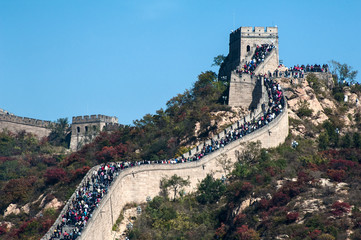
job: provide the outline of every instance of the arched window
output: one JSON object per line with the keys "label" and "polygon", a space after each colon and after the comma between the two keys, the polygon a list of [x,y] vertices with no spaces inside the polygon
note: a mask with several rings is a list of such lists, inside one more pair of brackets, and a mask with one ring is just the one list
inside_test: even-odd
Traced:
{"label": "arched window", "polygon": [[80,133],[80,127],[77,127],[77,133]]}
{"label": "arched window", "polygon": [[85,126],[85,132],[88,132],[88,126]]}
{"label": "arched window", "polygon": [[251,51],[250,50],[250,46],[248,44],[247,46],[247,52]]}

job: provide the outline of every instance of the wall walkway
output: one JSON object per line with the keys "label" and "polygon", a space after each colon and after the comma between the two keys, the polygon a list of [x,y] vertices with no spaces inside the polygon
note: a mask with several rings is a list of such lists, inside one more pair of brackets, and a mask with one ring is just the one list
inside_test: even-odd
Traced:
{"label": "wall walkway", "polygon": [[88,225],[83,232],[80,239],[85,240],[113,239],[112,232],[112,227],[123,208],[128,203],[133,202],[140,203],[145,202],[148,196],[153,198],[159,194],[160,190],[160,182],[163,177],[169,177],[175,174],[184,178],[189,178],[191,183],[185,192],[194,191],[201,180],[205,178],[208,173],[214,173],[216,178],[222,177],[222,169],[217,160],[223,154],[227,154],[227,158],[230,158],[234,162],[236,161],[235,152],[243,149],[241,143],[253,141],[260,141],[264,148],[275,147],[284,142],[288,134],[288,118],[287,109],[283,109],[285,110],[273,121],[268,125],[240,139],[229,144],[221,150],[216,151],[204,157],[198,161],[179,164],[149,165],[143,165],[127,169],[122,171],[109,190],[108,194],[103,199],[99,207],[95,210],[91,219],[89,220]]}

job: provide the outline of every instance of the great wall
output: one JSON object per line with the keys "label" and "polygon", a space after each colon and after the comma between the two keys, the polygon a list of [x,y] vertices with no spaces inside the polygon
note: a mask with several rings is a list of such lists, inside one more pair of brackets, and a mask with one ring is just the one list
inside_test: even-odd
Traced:
{"label": "great wall", "polygon": [[[243,147],[242,143],[253,141],[260,141],[263,148],[275,147],[284,142],[288,134],[288,118],[287,105],[286,103],[281,114],[274,120],[267,125],[246,136],[227,145],[222,149],[214,152],[197,161],[178,164],[154,164],[137,166],[123,170],[112,184],[107,194],[102,200],[99,206],[93,213],[79,239],[114,239],[112,227],[125,205],[132,202],[140,203],[145,202],[147,198],[151,198],[159,194],[160,188],[160,182],[162,178],[171,176],[175,174],[184,178],[189,178],[191,184],[185,190],[188,192],[194,191],[199,183],[207,174],[212,173],[216,178],[220,178],[223,174],[222,167],[219,163],[218,159],[225,156],[233,162],[237,161],[235,151],[240,151]],[[234,61],[235,57],[226,59],[221,68],[219,77],[224,79],[226,77],[230,83],[229,98],[229,105],[234,106],[247,106],[252,113],[223,131],[217,134],[216,139],[220,139],[224,137],[227,132],[237,129],[240,125],[253,119],[264,113],[268,102],[268,94],[263,83],[263,75],[269,71],[268,65],[276,65],[278,68],[278,39],[277,28],[267,28],[266,31],[260,32],[261,28],[252,29],[252,28],[241,28],[231,34],[230,52],[234,52],[233,36],[242,32],[247,31],[248,37],[251,30],[251,34],[256,32],[261,38],[252,35],[245,47],[248,55],[247,59],[251,56],[248,52],[254,52],[258,44],[272,44],[276,47],[256,69],[257,73],[260,77],[252,77],[247,74],[243,74],[243,79],[236,73],[236,69],[240,64],[245,62],[241,52],[237,55],[238,63],[235,67],[229,67],[229,61]],[[75,197],[75,192],[65,206],[53,226],[42,239],[49,239],[56,227],[62,220],[62,216],[71,204]],[[188,158],[200,151],[198,146],[183,155],[184,158]],[[89,179],[91,172],[100,166],[95,166],[83,179],[79,187]],[[244,45],[244,39],[237,39],[240,48]],[[207,144],[212,140],[209,140],[203,144]],[[272,68],[272,72],[277,68]],[[256,101],[251,100],[256,97]],[[270,35],[270,31],[274,32]]]}
{"label": "great wall", "polygon": [[[105,130],[115,130],[113,129],[121,126],[118,122],[118,118],[97,114],[99,115],[81,116],[77,116],[72,118],[71,130],[71,141],[69,147],[71,151],[75,151],[81,148],[81,146],[85,144],[90,142],[100,131]],[[40,139],[47,136],[51,133],[52,129],[57,123],[53,122],[30,118],[17,116],[6,111],[0,108],[0,130],[7,130],[11,132],[16,133],[23,131],[30,133]]]}
{"label": "great wall", "polygon": [[[165,177],[169,177],[175,174],[183,178],[189,178],[190,184],[184,191],[191,192],[195,190],[198,183],[210,173],[214,174],[214,178],[220,178],[224,175],[222,167],[218,160],[226,156],[233,163],[237,161],[236,152],[241,151],[245,143],[259,141],[263,148],[269,148],[276,147],[284,142],[289,132],[287,102],[281,112],[273,121],[259,129],[227,145],[223,148],[209,154],[197,161],[193,161],[177,164],[152,164],[136,166],[122,170],[119,175],[111,185],[108,192],[93,213],[86,226],[78,239],[90,240],[107,239],[115,239],[112,227],[124,207],[128,203],[144,203],[148,197],[152,198],[158,195],[160,191],[160,181]],[[241,27],[230,34],[229,54],[220,68],[219,75],[220,80],[229,82],[228,104],[233,107],[246,106],[251,112],[248,116],[244,116],[231,126],[216,135],[215,140],[222,139],[228,132],[238,128],[242,124],[257,118],[266,112],[269,99],[264,83],[264,76],[271,77],[277,81],[284,73],[278,70],[279,64],[278,41],[278,27],[270,27],[266,28],[260,27]],[[85,142],[88,133],[110,127],[118,126],[118,119],[114,117],[108,117],[103,115],[81,117],[73,117],[72,134],[70,148],[76,150],[80,147],[79,143]],[[39,129],[47,129],[50,133],[49,126],[54,123],[32,119],[22,118],[5,114],[0,114],[0,129],[16,129],[12,123],[21,126],[29,126],[29,130],[40,131]],[[257,66],[252,74],[239,73],[242,65],[251,62],[257,47],[263,44],[275,46]],[[41,240],[49,240],[57,225],[61,223],[63,215],[71,205],[76,196],[76,191],[90,178],[92,171],[100,166],[95,166],[90,170],[66,204],[54,224]],[[183,155],[184,158],[190,158],[199,152],[200,147],[198,146]],[[202,144],[209,144],[211,139]]]}

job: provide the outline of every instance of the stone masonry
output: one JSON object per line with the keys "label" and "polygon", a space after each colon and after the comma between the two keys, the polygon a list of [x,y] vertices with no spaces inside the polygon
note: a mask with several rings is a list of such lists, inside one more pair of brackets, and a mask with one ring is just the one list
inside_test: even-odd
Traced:
{"label": "stone masonry", "polygon": [[[108,194],[104,197],[99,206],[94,212],[82,234],[79,239],[88,240],[109,239],[113,239],[112,232],[112,227],[125,205],[132,202],[141,203],[145,202],[147,197],[153,198],[159,194],[160,190],[160,182],[163,177],[169,177],[175,174],[184,178],[189,178],[191,185],[184,190],[187,192],[191,192],[195,190],[199,182],[206,177],[207,174],[213,173],[215,178],[220,178],[224,173],[218,159],[226,157],[234,163],[236,160],[236,151],[241,151],[243,147],[243,143],[260,141],[263,148],[275,147],[284,142],[289,132],[288,125],[288,113],[286,105],[284,111],[273,121],[268,125],[227,145],[222,149],[214,152],[204,157],[199,161],[176,164],[159,164],[143,165],[125,169],[120,174],[110,187]],[[55,226],[60,223],[62,214],[75,196],[75,192],[65,206],[53,226],[49,230],[47,234],[43,236],[42,240],[48,240]],[[92,172],[92,169],[96,169],[100,166],[96,166],[89,171],[78,186],[85,182]],[[196,148],[190,151],[185,157],[191,156],[197,152]],[[236,127],[240,123],[236,123],[225,130],[227,132]],[[217,135],[217,138],[222,138],[225,134],[222,132]],[[251,117],[247,116],[244,121],[248,121]]]}
{"label": "stone masonry", "polygon": [[4,109],[0,109],[0,130],[7,130],[16,133],[23,131],[36,135],[40,140],[42,137],[46,137],[50,134],[51,130],[52,122],[29,118],[16,116],[15,115],[3,110]]}
{"label": "stone masonry", "polygon": [[92,115],[90,116],[81,116],[73,117],[72,120],[71,133],[72,131],[70,146],[70,148],[73,152],[79,149],[85,144],[91,142],[98,133],[106,128],[111,126],[115,126],[115,127],[119,126],[117,117],[111,117],[103,115]]}
{"label": "stone masonry", "polygon": [[260,141],[263,148],[275,147],[284,142],[288,134],[288,119],[287,108],[285,111],[266,127],[260,129],[249,135],[226,146],[224,149],[216,151],[198,161],[179,164],[143,165],[127,169],[121,172],[119,176],[112,185],[107,195],[93,214],[92,218],[89,220],[88,225],[82,233],[80,239],[85,240],[112,239],[112,227],[125,205],[131,202],[140,203],[145,202],[148,196],[153,198],[159,194],[160,190],[160,182],[163,177],[169,177],[175,174],[184,178],[189,178],[191,185],[184,190],[187,192],[192,192],[197,188],[197,184],[210,173],[213,173],[215,178],[220,178],[224,173],[221,166],[217,160],[224,154],[234,162],[236,161],[235,151],[241,151],[243,147],[242,143],[253,141]]}
{"label": "stone masonry", "polygon": [[230,34],[229,53],[221,67],[219,73],[219,79],[226,80],[229,82],[229,88],[228,105],[237,107],[240,106],[247,107],[251,110],[255,107],[251,100],[260,93],[259,85],[256,78],[252,77],[248,74],[243,74],[241,78],[236,72],[237,68],[252,60],[252,57],[258,45],[267,44],[273,44],[275,47],[263,63],[258,66],[255,72],[255,75],[268,73],[269,72],[274,72],[277,68],[279,64],[278,41],[278,27],[241,27]]}

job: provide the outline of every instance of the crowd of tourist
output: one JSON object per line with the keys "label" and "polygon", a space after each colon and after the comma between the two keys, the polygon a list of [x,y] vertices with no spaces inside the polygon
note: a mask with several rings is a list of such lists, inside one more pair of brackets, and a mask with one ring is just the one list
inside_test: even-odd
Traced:
{"label": "crowd of tourist", "polygon": [[[238,127],[225,133],[225,136],[219,139],[211,139],[209,144],[205,144],[197,147],[197,153],[186,158],[183,156],[166,160],[151,161],[147,160],[128,162],[102,164],[98,169],[93,171],[88,179],[86,179],[78,189],[75,196],[71,201],[68,208],[62,216],[62,221],[56,227],[49,239],[56,240],[62,239],[73,240],[80,236],[88,221],[91,218],[94,211],[99,205],[102,199],[107,193],[110,185],[123,169],[146,164],[175,164],[199,160],[203,157],[219,149],[223,148],[230,143],[247,135],[267,125],[279,115],[283,111],[285,104],[282,90],[279,83],[269,78],[265,75],[263,78],[263,83],[267,90],[269,101],[267,107],[261,116],[252,120],[239,125]],[[257,65],[264,60],[265,57],[275,46],[266,44],[257,47],[254,58],[247,67],[242,71],[248,71],[252,74]]]}
{"label": "crowd of tourist", "polygon": [[50,238],[51,240],[58,239],[62,239],[73,240],[80,236],[82,231],[86,225],[93,212],[98,206],[101,200],[106,194],[108,192],[108,188],[112,182],[119,174],[122,167],[122,163],[110,163],[108,164],[104,164],[92,172],[90,177],[82,184],[76,192],[76,195],[66,211],[62,216],[62,221],[56,227]]}
{"label": "crowd of tourist", "polygon": [[297,77],[303,78],[305,73],[310,72],[328,72],[329,70],[328,66],[327,64],[323,64],[322,66],[317,64],[311,65],[307,64],[306,66],[304,65],[298,66],[300,65],[296,65],[287,69],[284,73],[285,77],[290,77],[288,76]]}
{"label": "crowd of tourist", "polygon": [[236,70],[237,73],[241,75],[242,73],[246,73],[251,75],[252,78],[254,74],[255,73],[253,73],[257,66],[262,63],[267,55],[275,48],[273,44],[263,44],[260,46],[258,45],[257,44],[256,49],[251,61],[245,63],[241,68]]}

